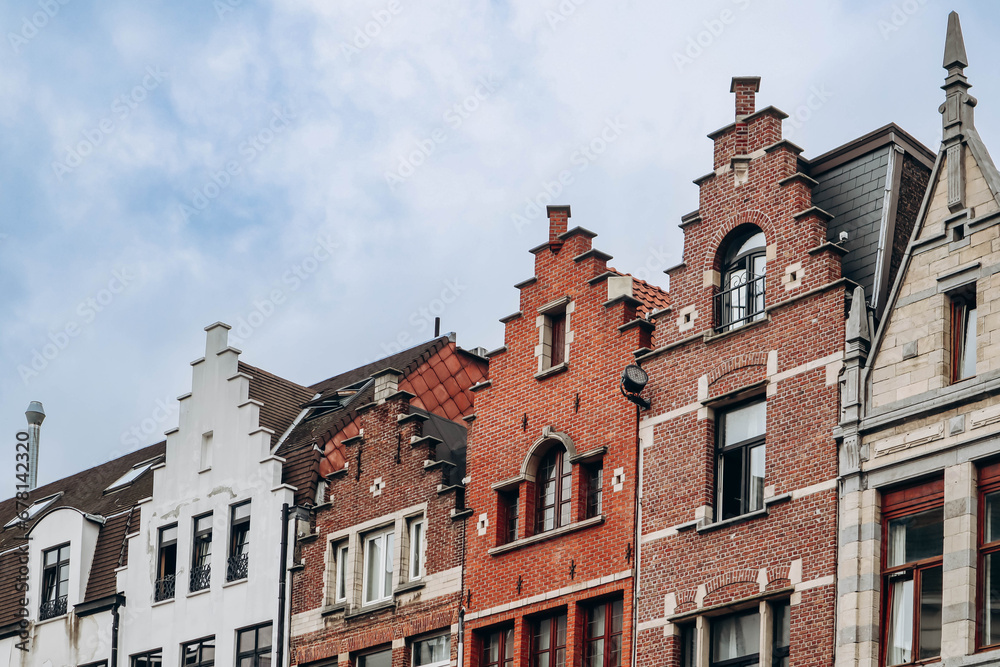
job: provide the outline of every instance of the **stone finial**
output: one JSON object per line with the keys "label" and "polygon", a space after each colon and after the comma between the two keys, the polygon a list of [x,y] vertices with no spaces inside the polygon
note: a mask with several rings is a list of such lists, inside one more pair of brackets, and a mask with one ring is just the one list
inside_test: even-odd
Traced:
{"label": "stone finial", "polygon": [[867,309],[864,290],[862,286],[858,285],[854,291],[846,329],[846,343],[861,343],[867,348],[870,343],[871,339]]}
{"label": "stone finial", "polygon": [[[963,126],[973,127],[973,110],[978,101],[967,92],[971,85],[963,72],[968,63],[961,27],[958,14],[954,11],[949,14],[943,65],[948,72],[943,87],[946,93],[946,101],[938,108],[943,118],[943,141],[949,145],[963,136]],[[960,158],[957,154],[949,157]]]}
{"label": "stone finial", "polygon": [[948,17],[948,22],[944,57],[942,66],[946,69],[968,67],[968,62],[958,13],[952,10]]}

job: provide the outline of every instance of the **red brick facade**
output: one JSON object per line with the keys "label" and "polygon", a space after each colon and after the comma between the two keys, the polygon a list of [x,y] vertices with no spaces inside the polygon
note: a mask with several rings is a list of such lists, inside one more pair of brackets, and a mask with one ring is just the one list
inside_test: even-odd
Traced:
{"label": "red brick facade", "polygon": [[[713,172],[695,181],[700,187],[699,210],[683,218],[684,263],[669,271],[672,311],[657,317],[653,349],[637,357],[651,379],[644,393],[653,406],[642,414],[641,542],[637,645],[639,666],[681,665],[681,634],[687,626],[702,645],[687,664],[705,665],[724,656],[711,656],[707,639],[718,616],[758,608],[762,627],[767,626],[770,606],[790,601],[790,665],[829,665],[833,662],[837,508],[837,448],[832,432],[838,421],[838,373],[844,346],[845,282],[841,280],[839,248],[826,242],[826,213],[811,207],[811,179],[800,173],[799,147],[781,139],[782,112],[770,107],[755,112],[754,99],[759,79],[735,78],[736,122],[709,136],[715,141]],[[716,423],[720,415],[739,406],[741,401],[767,399],[763,489],[761,506],[724,522],[719,517]],[[724,256],[732,243],[752,232],[755,224],[766,238],[765,310],[747,323],[720,331],[715,296],[724,287]]]}
{"label": "red brick facade", "polygon": [[[469,444],[467,502],[473,514],[467,522],[465,625],[466,666],[486,667],[482,652],[490,631],[513,628],[512,667],[529,665],[534,625],[554,614],[566,614],[565,657],[552,656],[552,667],[563,659],[566,665],[582,665],[588,609],[597,604],[620,599],[623,625],[621,665],[630,664],[633,608],[632,578],[635,552],[636,409],[619,394],[618,382],[635,349],[649,345],[652,325],[642,316],[666,303],[666,295],[658,289],[607,268],[609,256],[591,247],[594,234],[582,228],[568,229],[569,207],[549,206],[550,239],[535,249],[535,276],[520,284],[520,311],[502,320],[506,325],[504,346],[491,354],[489,381],[477,387]],[[558,493],[551,526],[535,523],[545,459],[556,456],[571,462],[556,471]],[[603,488],[600,512],[588,501],[588,490],[599,466]],[[518,522],[516,534],[511,534],[507,520],[516,493]]]}

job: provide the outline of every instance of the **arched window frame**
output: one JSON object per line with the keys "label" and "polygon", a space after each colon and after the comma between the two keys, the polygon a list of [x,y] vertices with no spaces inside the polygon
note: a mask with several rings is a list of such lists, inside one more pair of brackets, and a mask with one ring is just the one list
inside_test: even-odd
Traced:
{"label": "arched window frame", "polygon": [[543,533],[573,522],[574,518],[573,505],[573,468],[569,454],[563,446],[553,445],[539,460],[535,482],[536,499],[535,508],[535,534]]}
{"label": "arched window frame", "polygon": [[[717,331],[729,331],[764,318],[766,273],[766,239],[761,229],[755,225],[747,224],[733,231],[721,247],[721,284],[715,296],[715,323]],[[759,238],[759,243],[750,243]]]}

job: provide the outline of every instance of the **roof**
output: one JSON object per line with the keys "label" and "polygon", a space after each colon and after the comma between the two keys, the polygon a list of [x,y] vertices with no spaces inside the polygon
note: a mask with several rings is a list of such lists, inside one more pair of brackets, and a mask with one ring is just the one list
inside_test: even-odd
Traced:
{"label": "roof", "polygon": [[621,276],[627,276],[633,278],[633,297],[644,303],[645,309],[639,309],[648,312],[653,313],[668,307],[670,302],[669,293],[665,290],[629,274],[610,267],[607,270]]}
{"label": "roof", "polygon": [[84,601],[89,602],[108,597],[117,593],[116,569],[126,565],[128,552],[125,537],[138,529],[140,518],[140,507],[134,507],[129,510],[113,517],[108,518],[101,530],[97,541]]}
{"label": "roof", "polygon": [[308,402],[317,394],[314,390],[290,381],[268,372],[240,361],[238,367],[239,371],[245,373],[251,377],[249,384],[249,398],[262,402],[259,421],[260,425],[274,432],[274,444],[283,435],[301,412],[303,404]]}
{"label": "roof", "polygon": [[427,416],[428,420],[423,423],[422,430],[423,435],[437,438],[442,441],[437,445],[435,455],[437,460],[444,460],[453,463],[454,467],[446,466],[444,473],[445,483],[450,486],[461,484],[466,474],[466,460],[467,430],[463,425],[451,420],[415,407],[412,412]]}

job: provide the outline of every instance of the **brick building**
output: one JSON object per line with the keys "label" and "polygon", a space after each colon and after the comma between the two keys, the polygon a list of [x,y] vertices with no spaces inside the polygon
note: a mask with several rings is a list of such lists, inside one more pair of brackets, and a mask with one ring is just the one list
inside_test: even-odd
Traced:
{"label": "brick building", "polygon": [[460,642],[456,640],[461,594],[465,520],[470,513],[464,509],[466,426],[463,418],[472,412],[471,387],[485,378],[487,361],[478,354],[457,348],[453,337],[445,336],[315,385],[318,394],[279,450],[288,460],[315,461],[315,466],[300,465],[295,484],[301,491],[299,506],[312,506],[310,520],[299,524],[292,593],[291,664],[370,667],[442,667],[457,662]]}
{"label": "brick building", "polygon": [[1000,502],[1000,306],[1000,175],[975,127],[970,86],[964,72],[968,62],[958,17],[954,12],[949,17],[943,66],[946,70],[942,141],[920,213],[879,328],[871,328],[863,308],[854,306],[848,328],[841,429],[841,509],[837,665],[848,666],[925,664],[992,665],[1000,662],[1000,536],[997,518]]}
{"label": "brick building", "polygon": [[640,423],[642,462],[637,645],[639,665],[828,665],[833,662],[837,523],[837,444],[832,434],[838,420],[838,375],[843,365],[845,318],[852,289],[860,282],[884,294],[900,261],[929,172],[930,152],[893,124],[810,161],[801,157],[802,149],[781,137],[784,113],[773,107],[756,110],[757,77],[734,77],[735,121],[708,136],[714,141],[713,171],[697,180],[700,208],[682,218],[684,237],[683,263],[669,270],[671,311],[657,314],[653,344],[635,356],[651,379],[643,394],[653,403]]}
{"label": "brick building", "polygon": [[463,665],[483,667],[590,665],[608,667],[631,664],[635,537],[636,409],[619,395],[618,382],[635,348],[648,346],[652,326],[645,316],[668,305],[663,291],[607,267],[610,256],[592,247],[593,232],[578,227],[568,231],[569,206],[549,206],[549,239],[531,251],[535,256],[534,276],[520,283],[520,310],[505,318],[505,345],[490,353],[490,379],[476,386],[475,414],[471,419],[466,499],[473,512],[467,527],[464,634],[467,656]]}

